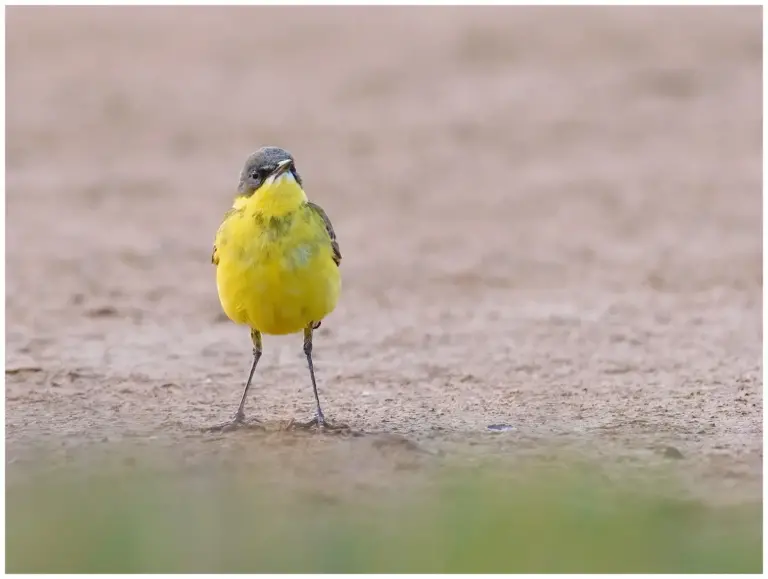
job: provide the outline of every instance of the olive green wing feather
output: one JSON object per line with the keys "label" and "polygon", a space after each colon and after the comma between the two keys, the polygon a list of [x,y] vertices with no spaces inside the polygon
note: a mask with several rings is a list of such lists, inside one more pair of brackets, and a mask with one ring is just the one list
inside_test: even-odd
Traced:
{"label": "olive green wing feather", "polygon": [[217,249],[217,245],[221,233],[225,223],[226,223],[226,218],[221,224],[218,229],[214,240],[211,258],[211,263],[218,267],[219,262],[219,258]]}
{"label": "olive green wing feather", "polygon": [[222,221],[217,231],[215,236],[211,258],[212,263],[217,266],[219,262],[219,258],[217,248],[219,242],[230,219],[234,216],[242,216],[244,212],[244,208],[232,208],[225,213]]}
{"label": "olive green wing feather", "polygon": [[337,266],[339,266],[342,258],[338,241],[332,224],[329,218],[323,209],[317,204],[308,201],[306,206],[323,220],[325,227],[330,239],[333,253],[333,259]]}

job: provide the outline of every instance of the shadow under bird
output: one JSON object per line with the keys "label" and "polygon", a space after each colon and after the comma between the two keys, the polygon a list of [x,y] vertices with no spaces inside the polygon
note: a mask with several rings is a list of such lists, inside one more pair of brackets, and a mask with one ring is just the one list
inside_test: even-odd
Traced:
{"label": "shadow under bird", "polygon": [[237,193],[232,207],[226,214],[216,234],[211,261],[216,267],[216,279],[219,298],[224,312],[233,322],[249,326],[253,348],[253,361],[234,420],[212,428],[217,429],[235,428],[245,424],[244,407],[253,376],[262,353],[262,334],[281,335],[303,332],[303,344],[316,404],[316,416],[308,422],[298,424],[305,427],[336,428],[327,422],[321,408],[312,358],[313,332],[335,308],[341,289],[340,263],[341,253],[331,221],[320,206],[308,200],[294,159],[289,152],[277,147],[264,147],[249,156],[241,173]]}

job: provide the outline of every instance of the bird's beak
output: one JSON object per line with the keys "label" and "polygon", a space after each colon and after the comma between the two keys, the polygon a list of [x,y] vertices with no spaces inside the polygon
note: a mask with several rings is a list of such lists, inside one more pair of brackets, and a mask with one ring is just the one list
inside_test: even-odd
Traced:
{"label": "bird's beak", "polygon": [[291,159],[286,159],[279,162],[276,168],[273,172],[271,176],[275,179],[287,171],[291,169],[293,163]]}

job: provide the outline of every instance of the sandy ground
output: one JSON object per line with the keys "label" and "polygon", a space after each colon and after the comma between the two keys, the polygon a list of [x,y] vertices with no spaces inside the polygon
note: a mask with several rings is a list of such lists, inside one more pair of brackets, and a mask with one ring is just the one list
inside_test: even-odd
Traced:
{"label": "sandy ground", "polygon": [[[727,497],[759,497],[762,464],[761,19],[760,8],[476,8],[228,8],[12,8],[7,9],[6,463],[18,464],[31,445],[50,442],[71,448],[90,442],[165,440],[181,452],[237,452],[269,445],[259,432],[200,433],[233,414],[251,357],[248,332],[221,315],[210,258],[213,235],[232,198],[238,173],[247,154],[266,143],[293,151],[310,197],[325,207],[334,222],[343,254],[343,299],[318,333],[315,354],[325,414],[361,433],[405,438],[308,437],[289,446],[310,451],[353,447],[354,468],[362,472],[373,449],[418,447],[463,456],[532,454],[552,443],[588,449],[612,460],[669,461],[694,483]],[[247,412],[273,425],[312,416],[313,402],[299,336],[268,339]],[[486,427],[500,422],[514,429],[493,435]]]}

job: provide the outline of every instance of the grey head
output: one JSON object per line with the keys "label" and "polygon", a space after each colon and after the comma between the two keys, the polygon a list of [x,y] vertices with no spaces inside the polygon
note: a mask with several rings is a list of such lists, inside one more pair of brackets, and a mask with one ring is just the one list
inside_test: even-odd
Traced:
{"label": "grey head", "polygon": [[301,178],[296,168],[292,155],[287,151],[279,147],[267,146],[259,149],[248,157],[241,173],[238,188],[239,195],[249,196],[259,189],[266,179],[275,172],[285,166],[284,161],[289,161],[288,169],[292,172],[297,182],[302,185]]}

